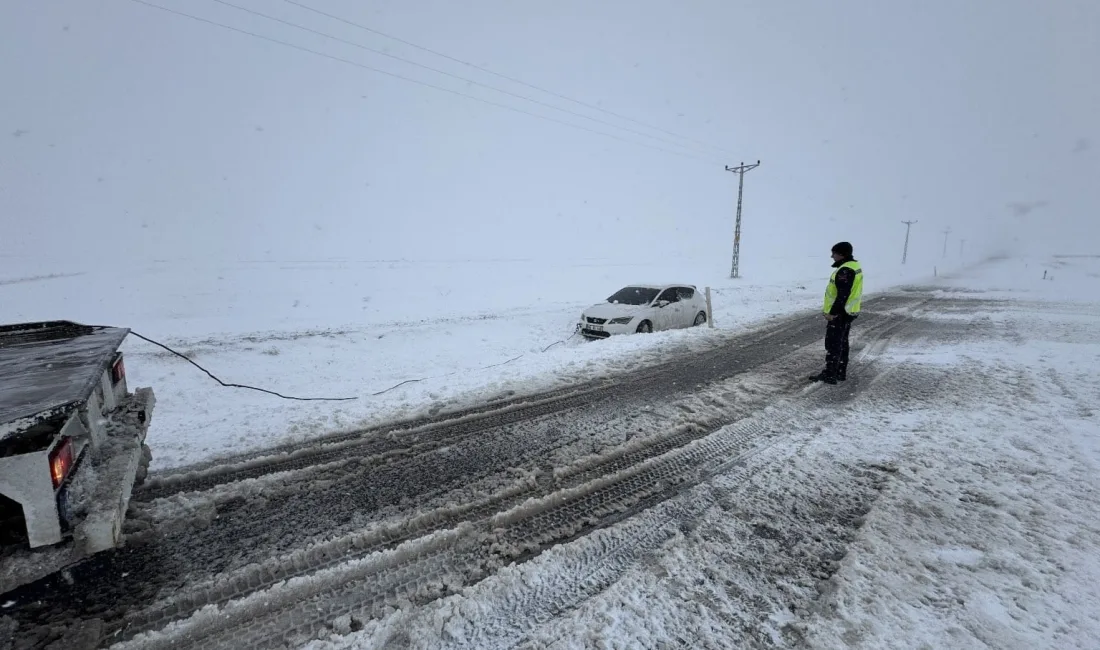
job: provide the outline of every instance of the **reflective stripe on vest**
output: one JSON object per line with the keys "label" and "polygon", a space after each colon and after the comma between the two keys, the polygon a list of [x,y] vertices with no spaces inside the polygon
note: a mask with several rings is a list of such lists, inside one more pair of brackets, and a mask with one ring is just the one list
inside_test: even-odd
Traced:
{"label": "reflective stripe on vest", "polygon": [[845,312],[850,315],[855,315],[860,312],[863,286],[863,276],[860,263],[853,260],[846,262],[836,269],[832,274],[826,290],[823,308],[824,313],[829,314],[837,297],[836,276],[840,269],[845,268],[852,269],[855,273],[849,297],[845,305]]}

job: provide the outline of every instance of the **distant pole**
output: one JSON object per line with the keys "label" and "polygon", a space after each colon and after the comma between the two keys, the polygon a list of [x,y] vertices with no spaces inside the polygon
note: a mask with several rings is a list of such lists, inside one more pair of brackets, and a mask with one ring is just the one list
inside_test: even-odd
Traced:
{"label": "distant pole", "polygon": [[947,255],[947,249],[948,237],[951,231],[950,226],[943,231],[945,236],[943,250],[943,258],[946,259]]}
{"label": "distant pole", "polygon": [[744,174],[760,165],[759,159],[756,164],[746,165],[742,162],[738,167],[725,166],[725,170],[731,172],[738,173],[739,179],[738,197],[736,210],[735,229],[733,252],[732,265],[730,278],[739,278],[739,254],[741,227],[743,184]]}
{"label": "distant pole", "polygon": [[962,259],[963,255],[965,247],[966,239],[961,239],[960,242],[960,252],[959,254]]}
{"label": "distant pole", "polygon": [[903,251],[903,256],[902,265],[906,264],[907,258],[907,253],[910,235],[911,226],[918,222],[914,220],[915,221],[903,221],[901,222],[907,226],[905,240]]}

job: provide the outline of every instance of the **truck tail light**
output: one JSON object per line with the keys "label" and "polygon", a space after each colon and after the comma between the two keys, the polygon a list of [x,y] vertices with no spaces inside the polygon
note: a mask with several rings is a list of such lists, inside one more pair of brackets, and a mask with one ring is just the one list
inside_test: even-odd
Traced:
{"label": "truck tail light", "polygon": [[73,454],[71,438],[65,438],[62,443],[55,448],[49,455],[49,463],[54,486],[55,488],[59,487],[73,467]]}
{"label": "truck tail light", "polygon": [[111,376],[113,384],[118,384],[126,375],[124,363],[122,354],[120,352],[111,368]]}

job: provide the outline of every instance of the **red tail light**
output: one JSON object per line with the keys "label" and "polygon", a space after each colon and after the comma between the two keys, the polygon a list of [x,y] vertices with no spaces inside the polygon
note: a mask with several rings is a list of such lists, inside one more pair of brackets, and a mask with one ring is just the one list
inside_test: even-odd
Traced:
{"label": "red tail light", "polygon": [[51,474],[55,488],[59,487],[67,476],[73,465],[73,455],[71,442],[71,438],[65,438],[63,442],[54,449],[50,454],[49,458]]}
{"label": "red tail light", "polygon": [[115,384],[119,383],[126,376],[125,369],[122,355],[120,354],[111,369],[112,383]]}

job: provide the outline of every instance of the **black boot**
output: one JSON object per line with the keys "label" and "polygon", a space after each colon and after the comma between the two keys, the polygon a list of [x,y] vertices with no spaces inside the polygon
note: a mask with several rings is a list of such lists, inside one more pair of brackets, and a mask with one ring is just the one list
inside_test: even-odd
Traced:
{"label": "black boot", "polygon": [[810,381],[817,382],[819,381],[824,383],[833,385],[837,384],[837,378],[830,376],[826,372],[822,371],[821,373],[814,375],[809,378]]}

